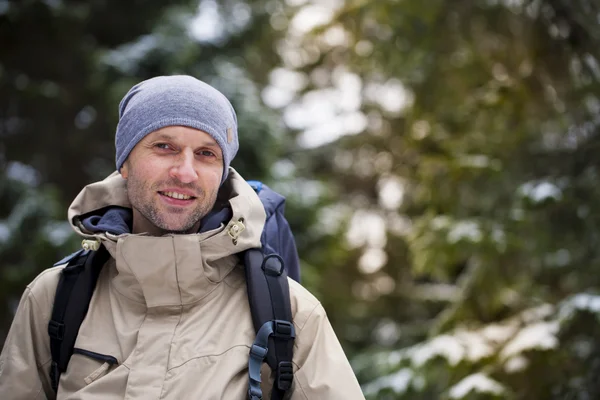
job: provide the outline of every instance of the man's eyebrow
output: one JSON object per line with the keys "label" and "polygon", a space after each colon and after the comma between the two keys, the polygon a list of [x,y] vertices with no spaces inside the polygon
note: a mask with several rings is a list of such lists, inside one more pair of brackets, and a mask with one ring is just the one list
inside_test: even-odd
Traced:
{"label": "man's eyebrow", "polygon": [[220,148],[220,146],[214,141],[208,141],[208,139],[199,147],[207,147]]}
{"label": "man's eyebrow", "polygon": [[172,136],[165,133],[160,133],[156,136],[155,140],[162,140],[173,141],[174,139]]}
{"label": "man's eyebrow", "polygon": [[[221,150],[220,149],[220,147],[217,142],[212,139],[206,138],[202,139],[203,143],[199,146],[197,146],[197,148],[206,147],[208,147]],[[163,140],[167,141],[176,142],[177,140],[176,138],[166,133],[158,133],[157,138],[156,136],[155,140]]]}

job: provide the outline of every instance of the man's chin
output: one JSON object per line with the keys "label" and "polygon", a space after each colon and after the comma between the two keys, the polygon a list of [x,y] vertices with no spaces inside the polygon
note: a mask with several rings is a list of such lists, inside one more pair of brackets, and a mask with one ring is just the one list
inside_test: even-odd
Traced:
{"label": "man's chin", "polygon": [[191,227],[189,223],[173,223],[169,224],[160,224],[163,226],[157,226],[166,234],[186,234],[197,233],[196,222]]}

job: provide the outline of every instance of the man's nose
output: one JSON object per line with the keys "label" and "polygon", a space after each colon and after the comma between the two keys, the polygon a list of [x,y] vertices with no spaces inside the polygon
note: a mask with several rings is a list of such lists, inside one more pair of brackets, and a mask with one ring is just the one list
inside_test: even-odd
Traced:
{"label": "man's nose", "polygon": [[178,180],[183,183],[190,183],[196,181],[198,177],[198,175],[195,169],[195,158],[193,152],[189,151],[183,151],[180,156],[177,165],[171,169],[171,175]]}

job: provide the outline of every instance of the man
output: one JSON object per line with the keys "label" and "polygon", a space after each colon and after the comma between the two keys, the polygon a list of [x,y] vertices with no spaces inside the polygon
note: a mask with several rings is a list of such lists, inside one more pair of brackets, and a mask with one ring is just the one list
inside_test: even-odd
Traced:
{"label": "man", "polygon": [[[116,137],[116,172],[104,180],[85,187],[69,208],[69,220],[76,232],[90,243],[101,243],[112,256],[102,269],[88,311],[77,336],[74,352],[67,369],[61,376],[57,394],[52,389],[49,374],[51,356],[47,327],[62,266],[45,270],[28,286],[22,298],[0,358],[0,399],[247,399],[249,349],[255,337],[248,301],[243,268],[236,254],[259,245],[265,218],[264,208],[254,191],[229,164],[238,150],[236,114],[228,100],[217,90],[194,78],[186,76],[154,77],[135,86],[122,99]],[[290,295],[296,336],[293,356],[294,376],[290,399],[363,399],[360,388],[322,307],[312,295],[298,284],[290,280]],[[231,208],[230,218],[211,225],[205,222],[210,213],[227,205]],[[273,380],[269,367],[263,364],[263,397],[268,400]]]}

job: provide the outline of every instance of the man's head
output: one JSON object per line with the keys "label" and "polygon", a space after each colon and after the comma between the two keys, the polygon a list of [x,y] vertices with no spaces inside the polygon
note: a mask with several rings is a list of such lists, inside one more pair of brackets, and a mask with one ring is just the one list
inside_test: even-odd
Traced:
{"label": "man's head", "polygon": [[150,79],[135,86],[129,91],[120,103],[120,117],[116,137],[116,161],[118,170],[127,181],[128,195],[134,211],[134,232],[147,232],[154,234],[169,232],[194,232],[199,228],[200,219],[212,209],[221,183],[226,179],[229,165],[238,150],[237,119],[233,108],[225,96],[207,84],[188,76],[170,76]]}

